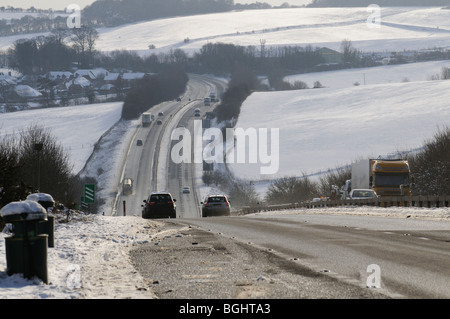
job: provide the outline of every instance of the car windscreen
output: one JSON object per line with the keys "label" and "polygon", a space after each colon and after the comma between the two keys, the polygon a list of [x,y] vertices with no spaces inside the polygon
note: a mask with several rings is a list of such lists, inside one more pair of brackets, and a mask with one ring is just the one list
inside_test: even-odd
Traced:
{"label": "car windscreen", "polygon": [[397,187],[400,185],[405,185],[409,184],[409,174],[405,173],[403,174],[376,174],[375,178],[375,182],[376,186],[392,186]]}
{"label": "car windscreen", "polygon": [[216,202],[214,203],[226,202],[225,197],[219,196],[221,197],[209,197],[208,199],[208,203],[212,203]]}
{"label": "car windscreen", "polygon": [[375,197],[375,196],[374,192],[368,191],[354,191],[352,197]]}
{"label": "car windscreen", "polygon": [[171,201],[171,196],[167,194],[153,194],[155,195],[151,195],[150,201],[153,202],[159,202],[166,201],[164,202]]}

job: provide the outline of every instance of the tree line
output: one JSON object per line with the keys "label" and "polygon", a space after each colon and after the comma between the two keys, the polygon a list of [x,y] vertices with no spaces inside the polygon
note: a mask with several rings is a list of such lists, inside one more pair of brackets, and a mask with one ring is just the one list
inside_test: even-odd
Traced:
{"label": "tree line", "polygon": [[167,53],[153,54],[143,57],[132,51],[124,50],[117,50],[107,54],[97,54],[94,59],[95,65],[103,67],[107,69],[116,68],[139,70],[143,72],[157,72],[169,65],[176,65],[181,67],[188,72],[201,74],[208,73],[220,76],[229,76],[238,65],[245,65],[252,69],[256,74],[261,75],[280,73],[306,72],[315,69],[318,64],[325,62],[324,58],[320,52],[320,48],[293,46],[285,46],[277,48],[266,49],[253,46],[242,46],[229,43],[215,42],[217,43],[208,43],[202,46],[199,51],[190,56],[184,50],[180,49],[171,50]]}
{"label": "tree line", "polygon": [[140,21],[144,21],[162,18],[177,16],[184,16],[231,11],[234,5],[234,0],[130,0],[126,1],[114,0],[97,0],[90,5],[84,8],[82,15],[85,23],[98,26],[117,26],[123,24]]}
{"label": "tree line", "polygon": [[19,19],[12,19],[9,21],[5,19],[0,20],[0,36],[7,36],[20,34],[33,33],[38,33],[49,32],[52,30],[63,28],[67,28],[67,17],[63,16],[59,16],[53,17],[51,15],[34,17],[30,15],[26,15]]}
{"label": "tree line", "polygon": [[[88,67],[94,65],[95,55],[99,54],[95,50],[95,43],[98,38],[98,32],[93,28],[86,26],[80,28],[68,29],[63,28],[55,30],[48,36],[40,36],[30,39],[22,39],[15,42],[12,48],[8,50],[7,55],[8,63],[10,67],[17,70],[23,74],[44,74],[50,71],[69,70],[74,62],[81,67]],[[69,46],[64,42],[69,38],[72,44]]]}
{"label": "tree line", "polygon": [[[228,76],[234,69],[236,65],[247,65],[259,74],[270,74],[276,72],[286,73],[293,72],[305,72],[324,62],[319,48],[294,46],[287,46],[269,49],[252,46],[243,46],[219,42],[206,44],[191,57],[181,49],[171,50],[167,53],[153,54],[143,57],[132,51],[124,50],[116,50],[110,53],[103,53],[95,50],[95,43],[98,38],[97,30],[87,26],[72,30],[62,29],[53,31],[51,35],[19,40],[7,51],[7,57],[10,66],[24,74],[42,74],[49,71],[68,70],[75,61],[79,67],[102,67],[106,69],[122,69],[153,73],[164,69],[169,65],[176,65],[184,68],[187,72],[200,73],[210,73],[220,76]],[[70,38],[70,47],[65,41]]]}
{"label": "tree line", "polygon": [[[14,201],[25,200],[30,193],[41,192],[52,194],[54,199],[70,207],[73,203],[78,202],[83,193],[82,185],[85,183],[80,178],[72,174],[72,170],[73,166],[68,155],[65,151],[63,147],[56,139],[49,130],[38,124],[33,124],[12,134],[3,134],[0,140],[0,207]],[[95,183],[93,180],[88,182]]]}
{"label": "tree line", "polygon": [[162,102],[175,99],[185,91],[188,80],[187,74],[180,68],[174,67],[170,67],[158,74],[146,77],[138,81],[138,82],[130,92],[126,95],[122,110],[122,118],[127,120],[137,118],[144,112],[153,106],[162,103]]}

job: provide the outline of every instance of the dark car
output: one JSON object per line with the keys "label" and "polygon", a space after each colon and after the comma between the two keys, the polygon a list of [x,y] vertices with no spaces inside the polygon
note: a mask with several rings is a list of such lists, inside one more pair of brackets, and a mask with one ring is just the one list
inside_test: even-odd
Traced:
{"label": "dark car", "polygon": [[147,219],[154,218],[176,218],[176,203],[175,205],[176,200],[172,198],[171,194],[167,192],[156,192],[149,195],[148,199],[143,201],[144,203],[142,213],[142,217]]}
{"label": "dark car", "polygon": [[213,216],[217,216],[230,215],[230,213],[231,209],[230,204],[226,196],[224,195],[209,195],[205,198],[204,202],[201,202],[202,206],[202,217]]}

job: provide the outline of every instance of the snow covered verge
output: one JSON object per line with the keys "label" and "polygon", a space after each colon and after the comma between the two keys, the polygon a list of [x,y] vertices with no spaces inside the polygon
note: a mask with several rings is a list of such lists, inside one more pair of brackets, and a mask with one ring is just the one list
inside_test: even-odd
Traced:
{"label": "snow covered verge", "polygon": [[388,208],[364,206],[360,207],[352,206],[354,207],[349,206],[345,207],[338,207],[320,208],[291,210],[283,210],[275,212],[270,211],[266,212],[260,212],[252,215],[271,215],[310,214],[346,215],[361,216],[367,216],[391,218],[406,218],[422,220],[430,220],[448,222],[447,226],[450,230],[450,208],[446,207],[440,208],[403,207],[394,207]]}
{"label": "snow covered verge", "polygon": [[55,248],[48,248],[48,270],[49,284],[45,284],[37,277],[31,280],[23,278],[22,274],[7,275],[6,270],[5,237],[11,236],[7,231],[0,233],[0,299],[110,299],[114,298],[125,299],[152,299],[157,298],[145,283],[143,279],[130,263],[128,251],[137,245],[158,240],[171,234],[162,230],[163,222],[157,221],[148,221],[136,216],[116,217],[97,215],[74,214],[68,223],[66,214],[56,214],[55,235]]}

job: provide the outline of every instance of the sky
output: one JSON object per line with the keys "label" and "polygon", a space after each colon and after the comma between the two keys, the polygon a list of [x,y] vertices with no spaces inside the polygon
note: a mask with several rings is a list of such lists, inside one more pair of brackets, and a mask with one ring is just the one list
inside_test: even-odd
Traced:
{"label": "sky", "polygon": [[[33,6],[40,9],[46,9],[51,8],[54,10],[64,10],[68,5],[72,4],[76,4],[83,8],[88,5],[94,2],[96,0],[32,0],[2,0],[0,6],[12,6],[18,8],[29,8]],[[311,0],[235,0],[235,3],[245,3],[266,2],[272,5],[279,5],[285,2],[287,2],[292,5],[298,5],[307,4],[311,2]]]}

